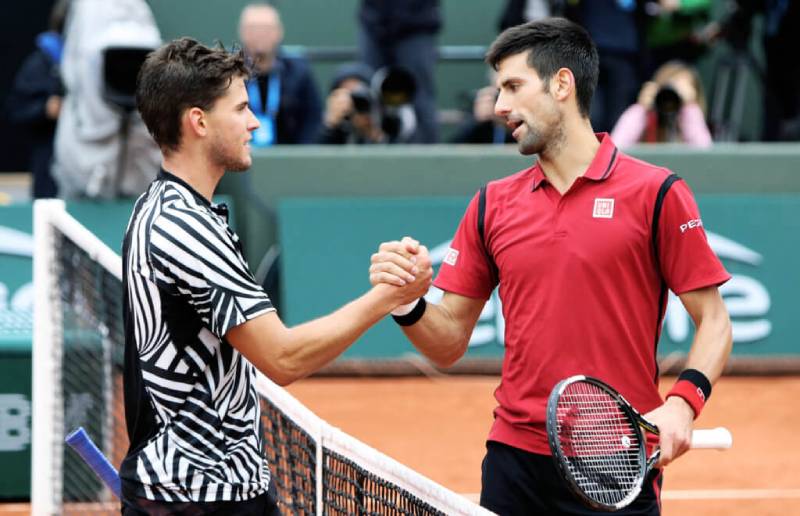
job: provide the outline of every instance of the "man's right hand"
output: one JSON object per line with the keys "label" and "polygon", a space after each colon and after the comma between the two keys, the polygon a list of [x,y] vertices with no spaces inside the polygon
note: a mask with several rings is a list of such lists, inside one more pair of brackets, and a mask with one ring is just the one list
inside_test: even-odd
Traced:
{"label": "man's right hand", "polygon": [[62,104],[62,97],[57,95],[51,95],[47,100],[45,106],[45,114],[48,119],[52,120],[56,120],[59,116]]}
{"label": "man's right hand", "polygon": [[659,84],[653,81],[647,81],[642,86],[637,101],[638,104],[648,109],[652,109],[655,98],[660,88]]}
{"label": "man's right hand", "polygon": [[370,275],[370,283],[374,286],[381,284],[395,285],[401,292],[401,297],[398,305],[409,303],[425,295],[430,287],[433,274],[432,263],[426,247],[410,237],[405,237],[400,241],[385,242],[380,245],[378,252],[373,254],[371,258]]}
{"label": "man's right hand", "polygon": [[332,91],[328,97],[326,103],[326,110],[324,118],[325,125],[332,128],[338,126],[353,110],[353,104],[350,91],[344,88],[339,88]]}

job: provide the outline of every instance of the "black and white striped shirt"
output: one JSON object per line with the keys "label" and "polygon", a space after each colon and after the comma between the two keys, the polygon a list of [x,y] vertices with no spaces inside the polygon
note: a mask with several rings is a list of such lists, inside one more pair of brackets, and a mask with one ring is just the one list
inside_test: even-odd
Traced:
{"label": "black and white striped shirt", "polygon": [[273,309],[271,302],[251,274],[242,253],[238,237],[227,225],[227,207],[210,203],[179,178],[162,170],[150,187],[137,201],[125,235],[123,250],[124,311],[126,338],[124,383],[127,430],[132,445],[120,468],[124,497],[164,501],[242,501],[266,492],[271,473],[261,451],[260,407],[255,387],[256,369],[223,338],[229,329]]}

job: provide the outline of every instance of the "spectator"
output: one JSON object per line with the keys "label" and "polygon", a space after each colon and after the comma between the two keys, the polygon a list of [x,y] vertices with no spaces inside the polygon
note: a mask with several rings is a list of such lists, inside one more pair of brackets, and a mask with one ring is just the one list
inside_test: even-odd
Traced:
{"label": "spectator", "polygon": [[361,0],[358,17],[361,25],[359,36],[359,44],[363,62],[376,70],[386,67],[402,67],[412,72],[416,85],[416,93],[414,103],[417,125],[414,141],[421,143],[436,143],[438,139],[437,110],[435,95],[434,74],[437,55],[437,35],[441,27],[439,0],[409,0],[397,1],[375,0]]}
{"label": "spectator", "polygon": [[569,2],[565,12],[565,16],[584,26],[596,43],[600,61],[600,73],[594,99],[592,103],[591,122],[594,129],[599,132],[609,132],[621,114],[636,98],[636,93],[642,82],[640,72],[642,64],[640,58],[643,35],[643,24],[639,7],[640,1],[632,0],[575,0]]}
{"label": "spectator", "polygon": [[627,109],[616,124],[612,133],[612,138],[620,148],[628,147],[638,142],[681,142],[697,147],[708,147],[712,145],[712,138],[705,120],[705,96],[699,76],[695,69],[679,61],[672,61],[660,66],[652,80],[645,83],[641,89],[637,103]]}
{"label": "spectator", "polygon": [[490,84],[478,90],[474,97],[471,112],[466,120],[456,131],[451,143],[478,144],[496,144],[515,143],[510,130],[506,125],[504,121],[495,114],[495,106],[498,91],[497,87],[493,85],[496,72],[492,71],[490,75]]}
{"label": "spectator", "polygon": [[253,146],[263,147],[275,144],[306,144],[314,142],[318,134],[322,109],[319,94],[305,59],[285,55],[279,50],[284,34],[279,12],[272,6],[265,4],[249,4],[241,12],[239,27],[239,36],[253,74],[247,85],[251,109],[260,122],[260,128],[253,133]]}
{"label": "spectator", "polygon": [[[133,94],[138,68],[147,52],[160,45],[160,35],[152,13],[145,0],[71,0],[65,30],[65,45],[61,69],[65,94],[55,134],[53,176],[57,180],[60,197],[110,198],[139,195],[154,178],[160,162],[159,151],[139,116],[134,110]],[[126,58],[116,59],[111,55],[122,57],[139,55],[139,62]]]}
{"label": "spectator", "polygon": [[376,101],[370,89],[370,83],[373,73],[369,67],[360,63],[354,63],[341,66],[335,75],[326,102],[326,108],[323,120],[323,125],[318,141],[322,144],[345,144],[349,143],[358,144],[381,143],[385,141],[385,136],[381,128],[376,105]]}
{"label": "spectator", "polygon": [[38,35],[36,39],[36,49],[24,61],[15,78],[6,105],[9,118],[12,122],[25,127],[29,132],[29,139],[31,143],[30,168],[32,175],[32,184],[31,195],[34,199],[56,197],[57,187],[50,171],[53,154],[53,142],[57,121],[61,108],[63,93],[63,87],[59,68],[63,51],[63,41],[62,36],[68,4],[68,0],[60,0],[54,4],[50,14],[49,30]]}

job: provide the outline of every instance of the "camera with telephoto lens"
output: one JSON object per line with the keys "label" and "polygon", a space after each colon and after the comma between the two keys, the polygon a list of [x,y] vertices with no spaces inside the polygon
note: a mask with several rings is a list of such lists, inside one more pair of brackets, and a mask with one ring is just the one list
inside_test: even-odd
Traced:
{"label": "camera with telephoto lens", "polygon": [[664,85],[657,92],[654,99],[654,107],[657,117],[659,126],[665,127],[674,123],[683,105],[683,100],[676,90],[669,85]]}
{"label": "camera with telephoto lens", "polygon": [[357,113],[365,114],[371,112],[373,103],[372,95],[368,87],[360,87],[351,91],[350,94],[353,106],[353,110]]}
{"label": "camera with telephoto lens", "polygon": [[381,113],[381,127],[389,143],[395,143],[410,142],[415,132],[417,124],[413,106],[413,102],[416,92],[416,82],[411,72],[401,67],[392,66],[382,68],[376,72],[372,79],[372,89],[379,102]]}

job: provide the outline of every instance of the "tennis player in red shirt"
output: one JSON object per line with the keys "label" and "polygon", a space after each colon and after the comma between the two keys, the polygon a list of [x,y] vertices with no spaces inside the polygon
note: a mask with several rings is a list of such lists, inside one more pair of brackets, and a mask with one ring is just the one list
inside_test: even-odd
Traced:
{"label": "tennis player in red shirt", "polygon": [[[498,404],[482,467],[481,505],[500,514],[592,514],[561,482],[551,457],[545,430],[545,409],[549,392],[559,380],[578,373],[597,377],[613,386],[660,429],[661,468],[689,448],[692,427],[728,357],[732,344],[730,320],[717,287],[730,277],[709,246],[695,200],[688,186],[670,171],[629,157],[617,149],[607,134],[594,134],[589,118],[590,105],[598,77],[598,55],[586,30],[564,19],[551,18],[511,28],[500,34],[487,53],[487,62],[498,72],[496,114],[506,120],[523,155],[539,155],[534,166],[486,185],[470,202],[434,284],[446,293],[436,305],[410,294],[392,314],[412,343],[437,366],[449,367],[465,353],[470,336],[489,295],[498,285],[505,319],[505,350],[501,382],[495,393]],[[697,326],[685,369],[664,401],[659,395],[656,350],[669,289],[676,293]],[[392,283],[403,290],[431,280],[428,250],[410,237],[386,243],[372,256],[371,283]],[[660,514],[661,470],[654,469],[639,498],[619,514]]]}

